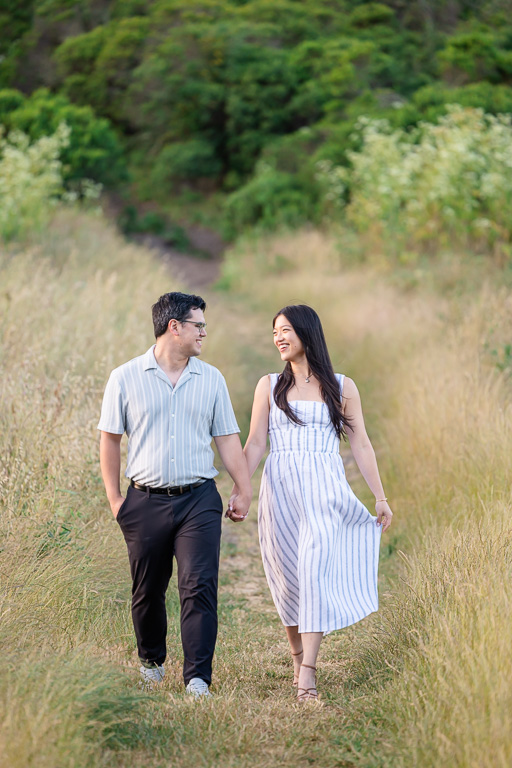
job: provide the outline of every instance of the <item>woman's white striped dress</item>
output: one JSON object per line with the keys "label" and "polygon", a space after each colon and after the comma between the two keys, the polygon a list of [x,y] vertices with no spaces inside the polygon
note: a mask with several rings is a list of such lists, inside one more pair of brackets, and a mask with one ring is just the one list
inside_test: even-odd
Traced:
{"label": "woman's white striped dress", "polygon": [[[272,394],[269,421],[270,450],[263,472],[259,501],[259,535],[264,568],[271,593],[279,615],[285,626],[298,626],[298,632],[328,632],[351,625],[378,609],[377,575],[381,527],[376,525],[376,520],[354,494],[346,479],[337,436],[330,420],[328,408],[323,402],[293,401],[292,406],[305,426],[294,424],[275,403]],[[270,374],[272,393],[279,374]],[[337,374],[342,392],[344,376]]]}

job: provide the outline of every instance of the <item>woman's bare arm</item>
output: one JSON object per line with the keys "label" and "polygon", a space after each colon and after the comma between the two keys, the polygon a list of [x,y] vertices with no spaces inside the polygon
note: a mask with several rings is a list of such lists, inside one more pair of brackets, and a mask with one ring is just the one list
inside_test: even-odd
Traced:
{"label": "woman's bare arm", "polygon": [[270,410],[269,399],[269,378],[268,375],[261,378],[256,386],[253,404],[252,411],[249,435],[244,448],[250,476],[253,475],[265,452],[267,443],[269,414]]}
{"label": "woman's bare arm", "polygon": [[379,524],[383,523],[383,532],[390,526],[393,513],[385,500],[385,495],[374,450],[366,431],[359,392],[353,380],[346,377],[343,386],[343,409],[348,421],[347,434],[353,455],[359,469],[376,500],[376,511]]}
{"label": "woman's bare arm", "polygon": [[[248,466],[249,476],[252,477],[264,454],[266,449],[268,429],[269,409],[269,377],[266,375],[260,379],[256,387],[253,404],[249,434],[244,449],[244,453]],[[231,498],[238,493],[238,489],[235,484],[232,491]]]}

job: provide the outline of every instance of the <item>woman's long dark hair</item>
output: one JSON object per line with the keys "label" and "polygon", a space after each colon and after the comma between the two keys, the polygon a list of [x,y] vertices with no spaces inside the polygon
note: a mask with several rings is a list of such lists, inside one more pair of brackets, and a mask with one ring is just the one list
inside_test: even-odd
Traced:
{"label": "woman's long dark hair", "polygon": [[[322,397],[328,408],[332,424],[338,437],[346,439],[346,428],[350,426],[347,418],[343,416],[339,383],[336,379],[326,343],[320,319],[317,313],[310,307],[306,305],[290,305],[281,309],[273,319],[273,328],[277,319],[281,315],[285,316],[302,343],[310,370],[319,382]],[[283,371],[279,376],[274,391],[274,399],[277,406],[284,411],[289,420],[297,424],[304,425],[291,407],[287,399],[287,393],[294,384],[294,377],[290,363],[288,361]]]}

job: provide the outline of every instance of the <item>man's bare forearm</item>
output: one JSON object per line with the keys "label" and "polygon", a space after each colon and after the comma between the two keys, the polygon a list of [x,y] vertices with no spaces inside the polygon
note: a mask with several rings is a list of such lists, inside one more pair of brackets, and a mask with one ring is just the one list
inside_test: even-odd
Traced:
{"label": "man's bare forearm", "polygon": [[242,448],[238,434],[234,434],[215,438],[215,440],[220,457],[226,469],[241,493],[245,495],[252,496],[252,491],[247,464]]}
{"label": "man's bare forearm", "polygon": [[100,466],[107,497],[111,506],[121,499],[120,482],[121,454],[120,445],[122,436],[102,431],[100,439]]}

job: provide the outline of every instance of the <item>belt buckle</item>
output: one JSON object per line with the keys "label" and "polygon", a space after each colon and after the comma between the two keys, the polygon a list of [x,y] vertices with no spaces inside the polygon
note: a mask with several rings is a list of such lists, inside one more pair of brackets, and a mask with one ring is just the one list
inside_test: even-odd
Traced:
{"label": "belt buckle", "polygon": [[172,491],[172,488],[170,487],[167,488],[167,493],[168,497],[172,497],[174,494],[170,491]]}

